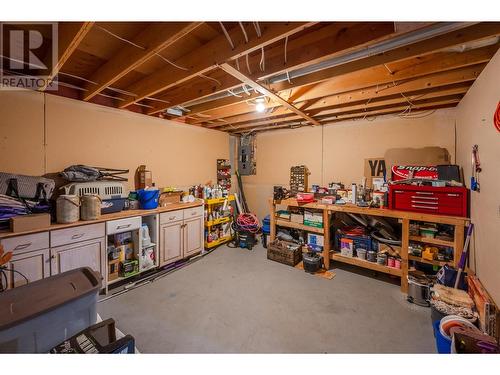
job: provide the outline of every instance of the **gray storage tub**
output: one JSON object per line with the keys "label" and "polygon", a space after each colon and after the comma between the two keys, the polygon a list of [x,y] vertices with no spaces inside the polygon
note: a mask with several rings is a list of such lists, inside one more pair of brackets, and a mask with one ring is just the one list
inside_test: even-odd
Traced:
{"label": "gray storage tub", "polygon": [[53,347],[84,329],[96,323],[97,316],[96,307],[98,294],[101,287],[100,275],[88,267],[84,267],[66,272],[0,293],[0,353],[46,353]]}

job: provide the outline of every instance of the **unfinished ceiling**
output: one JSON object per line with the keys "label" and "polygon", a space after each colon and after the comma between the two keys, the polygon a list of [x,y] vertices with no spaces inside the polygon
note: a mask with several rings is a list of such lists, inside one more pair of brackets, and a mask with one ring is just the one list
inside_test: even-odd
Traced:
{"label": "unfinished ceiling", "polygon": [[182,122],[189,126],[198,126],[239,134],[305,126],[320,126],[350,119],[369,118],[388,114],[404,117],[424,116],[437,109],[456,106],[499,47],[500,23],[465,23],[461,22],[431,23],[357,22],[189,22],[139,23],[133,22],[59,23],[59,60],[53,71],[53,76],[59,87],[55,94]]}

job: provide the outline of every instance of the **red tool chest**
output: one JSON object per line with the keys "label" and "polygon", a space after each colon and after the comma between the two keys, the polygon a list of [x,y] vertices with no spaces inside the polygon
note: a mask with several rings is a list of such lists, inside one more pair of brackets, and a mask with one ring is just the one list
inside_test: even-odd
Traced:
{"label": "red tool chest", "polygon": [[464,187],[441,187],[425,186],[403,185],[389,185],[389,208],[397,210],[436,214],[441,215],[446,215],[467,217],[467,212],[468,190]]}

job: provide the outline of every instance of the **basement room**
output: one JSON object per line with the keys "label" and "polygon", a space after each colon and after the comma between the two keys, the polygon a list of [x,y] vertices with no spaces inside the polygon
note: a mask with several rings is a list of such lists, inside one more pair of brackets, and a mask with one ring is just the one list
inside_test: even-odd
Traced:
{"label": "basement room", "polygon": [[[0,19],[0,351],[13,370],[19,368],[19,354],[47,354],[28,358],[45,363],[47,372],[62,357],[49,354],[137,354],[114,363],[116,356],[98,356],[107,370],[153,370],[159,366],[188,371],[236,371],[239,366],[262,370],[268,361],[283,371],[324,371],[338,360],[339,366],[407,367],[412,354],[422,355],[422,365],[410,370],[464,371],[464,362],[474,374],[485,358],[495,358],[498,367],[500,320],[500,20],[490,3],[475,15],[467,7],[426,4],[416,13],[400,4],[387,12],[370,2],[335,7],[327,2],[303,11],[283,2],[255,2],[247,12],[228,1],[176,5],[124,2],[124,10],[92,1],[79,12],[29,1],[28,13],[14,5]],[[90,362],[74,355],[71,363],[78,373]],[[474,354],[461,363],[444,354]],[[274,354],[264,357],[240,354]]]}

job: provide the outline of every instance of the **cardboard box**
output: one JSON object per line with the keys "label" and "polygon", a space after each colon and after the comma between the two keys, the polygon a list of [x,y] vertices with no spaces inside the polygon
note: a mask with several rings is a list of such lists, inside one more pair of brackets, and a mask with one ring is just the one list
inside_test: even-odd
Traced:
{"label": "cardboard box", "polygon": [[169,204],[176,203],[180,203],[183,192],[184,191],[176,191],[174,192],[164,192],[160,194],[159,201],[159,205],[160,207],[164,207],[168,205]]}
{"label": "cardboard box", "polygon": [[290,221],[296,223],[303,224],[304,220],[304,216],[301,214],[291,213],[290,217]]}
{"label": "cardboard box", "polygon": [[10,218],[10,227],[11,231],[16,233],[21,232],[49,228],[51,220],[50,218],[50,214],[46,213],[41,214],[21,215]]}
{"label": "cardboard box", "polygon": [[317,212],[304,210],[304,224],[310,226],[316,227],[319,228],[323,228],[323,213],[321,212]]}
{"label": "cardboard box", "polygon": [[313,245],[321,247],[325,246],[324,245],[324,236],[319,234],[312,233],[308,233],[307,239],[307,243]]}

